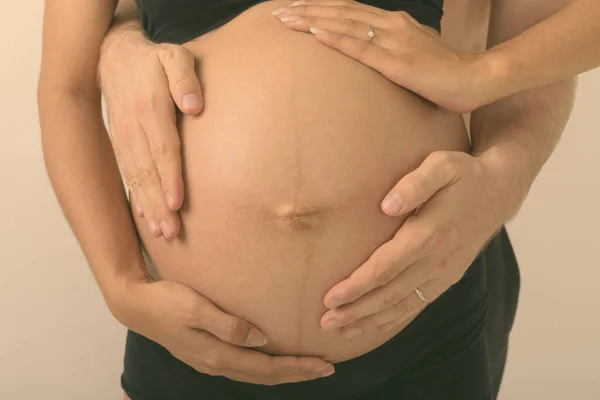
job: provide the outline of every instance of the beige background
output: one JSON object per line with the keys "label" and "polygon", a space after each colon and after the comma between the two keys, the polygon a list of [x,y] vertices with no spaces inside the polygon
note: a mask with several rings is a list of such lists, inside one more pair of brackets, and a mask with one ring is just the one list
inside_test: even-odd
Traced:
{"label": "beige background", "polygon": [[[76,242],[62,215],[48,182],[42,159],[36,111],[35,92],[39,65],[42,1],[16,3],[15,12],[2,12],[0,27],[0,180],[1,184],[0,209],[0,400],[97,400],[120,399],[119,379],[125,331],[108,312]],[[535,184],[520,214],[509,228],[522,268],[523,288],[501,400],[510,400],[575,398],[582,400],[600,399],[600,264],[598,260],[600,215],[600,158],[600,121],[598,117],[600,97],[600,69],[582,76],[575,109],[562,141]]]}

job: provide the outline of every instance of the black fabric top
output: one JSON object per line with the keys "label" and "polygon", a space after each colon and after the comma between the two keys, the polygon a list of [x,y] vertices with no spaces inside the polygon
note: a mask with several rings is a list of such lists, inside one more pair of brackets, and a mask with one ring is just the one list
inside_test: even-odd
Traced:
{"label": "black fabric top", "polygon": [[[155,42],[164,42],[180,44],[199,36],[224,24],[254,5],[269,0],[136,0],[144,29],[151,40]],[[440,23],[442,16],[443,0],[361,0],[362,3],[391,11],[406,11],[419,22],[440,31]]]}

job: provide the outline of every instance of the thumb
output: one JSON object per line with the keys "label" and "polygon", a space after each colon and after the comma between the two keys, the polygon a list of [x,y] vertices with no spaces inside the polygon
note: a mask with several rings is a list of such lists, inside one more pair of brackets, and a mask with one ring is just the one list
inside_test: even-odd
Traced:
{"label": "thumb", "polygon": [[453,181],[453,173],[447,161],[449,153],[439,151],[432,153],[427,157],[417,169],[404,176],[388,194],[382,202],[381,206],[384,213],[390,216],[398,216],[409,212],[417,208],[432,197],[436,192],[445,187]]}
{"label": "thumb", "polygon": [[183,113],[195,115],[199,114],[203,108],[203,99],[200,84],[195,69],[195,60],[193,54],[182,46],[176,45],[169,45],[164,52],[159,52],[159,58],[163,64],[164,70],[168,80],[171,95],[177,106]]}

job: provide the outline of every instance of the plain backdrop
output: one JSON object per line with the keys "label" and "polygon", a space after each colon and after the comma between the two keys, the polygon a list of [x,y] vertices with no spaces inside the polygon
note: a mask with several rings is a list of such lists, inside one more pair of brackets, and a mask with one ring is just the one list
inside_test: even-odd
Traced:
{"label": "plain backdrop", "polygon": [[[125,329],[112,318],[105,305],[91,273],[54,197],[43,164],[35,96],[39,65],[41,39],[42,1],[10,2],[14,11],[1,13],[0,34],[0,375],[0,400],[115,400],[123,398],[119,385]],[[600,69],[581,76],[575,108],[561,143],[535,183],[519,215],[508,227],[522,270],[522,295],[512,339],[501,400],[562,400],[568,398],[583,400],[600,399],[600,264],[598,260],[600,215],[600,158]]]}

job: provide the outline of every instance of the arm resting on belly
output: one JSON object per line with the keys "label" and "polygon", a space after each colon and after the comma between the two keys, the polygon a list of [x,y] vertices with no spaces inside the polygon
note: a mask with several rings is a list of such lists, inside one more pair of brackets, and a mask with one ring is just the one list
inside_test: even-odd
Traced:
{"label": "arm resting on belly", "polygon": [[[498,171],[507,173],[506,182],[513,186],[503,193],[506,195],[514,194],[521,197],[515,201],[522,202],[535,178],[553,151],[561,136],[572,109],[576,85],[576,81],[573,77],[550,85],[511,96],[474,111],[471,118],[472,150],[474,154],[485,158],[498,167]],[[554,11],[553,3],[543,0],[536,1],[528,9],[530,13],[525,13],[519,7],[520,0],[493,0],[496,4],[492,9],[488,43],[489,47],[508,40]]]}

